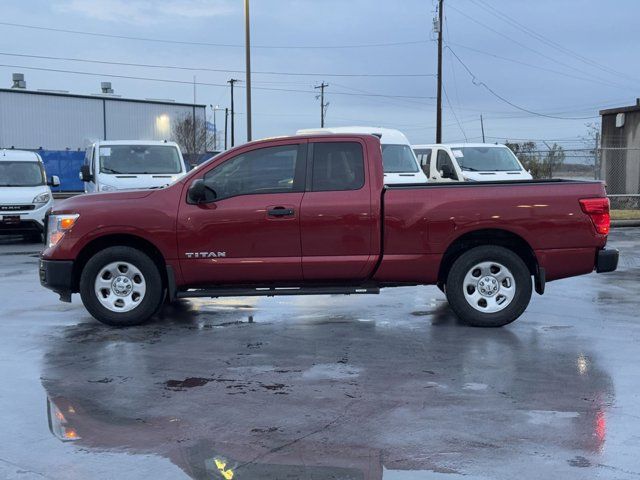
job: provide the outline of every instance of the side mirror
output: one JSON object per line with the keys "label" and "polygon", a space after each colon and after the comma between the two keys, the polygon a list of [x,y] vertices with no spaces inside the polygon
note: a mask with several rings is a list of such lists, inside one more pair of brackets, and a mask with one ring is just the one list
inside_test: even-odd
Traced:
{"label": "side mirror", "polygon": [[455,173],[449,164],[445,164],[441,166],[441,174],[442,178],[453,179],[455,179]]}
{"label": "side mirror", "polygon": [[79,178],[84,182],[89,182],[93,181],[93,176],[90,172],[89,166],[87,165],[82,165],[79,172]]}
{"label": "side mirror", "polygon": [[199,204],[214,200],[216,198],[216,194],[214,190],[206,185],[203,179],[198,179],[193,182],[189,188],[188,193],[188,202],[192,204]]}
{"label": "side mirror", "polygon": [[50,180],[48,183],[49,186],[54,187],[59,187],[60,185],[60,181],[58,176],[54,175],[52,176],[51,176]]}

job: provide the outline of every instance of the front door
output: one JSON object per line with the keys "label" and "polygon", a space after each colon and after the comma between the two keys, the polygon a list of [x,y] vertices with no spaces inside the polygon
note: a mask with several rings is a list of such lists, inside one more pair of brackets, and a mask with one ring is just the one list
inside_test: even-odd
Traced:
{"label": "front door", "polygon": [[262,148],[253,146],[228,159],[216,163],[200,177],[205,181],[209,199],[197,205],[188,203],[186,191],[179,211],[177,228],[178,250],[183,277],[187,284],[253,284],[265,282],[299,282],[302,278],[300,232],[300,208],[304,190],[306,162],[306,140]]}

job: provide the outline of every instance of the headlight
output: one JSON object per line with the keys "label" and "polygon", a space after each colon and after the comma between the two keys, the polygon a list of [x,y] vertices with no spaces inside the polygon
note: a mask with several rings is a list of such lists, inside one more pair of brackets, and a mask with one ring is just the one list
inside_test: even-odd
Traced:
{"label": "headlight", "polygon": [[50,248],[56,245],[62,238],[65,232],[71,229],[79,216],[78,214],[53,214],[48,217],[47,232],[47,238],[46,245]]}
{"label": "headlight", "polygon": [[101,184],[103,185],[100,185],[99,190],[104,192],[117,191],[118,189],[114,186],[109,185],[105,184]]}
{"label": "headlight", "polygon": [[33,200],[32,203],[37,204],[45,204],[50,201],[51,196],[49,193],[45,192],[36,196]]}

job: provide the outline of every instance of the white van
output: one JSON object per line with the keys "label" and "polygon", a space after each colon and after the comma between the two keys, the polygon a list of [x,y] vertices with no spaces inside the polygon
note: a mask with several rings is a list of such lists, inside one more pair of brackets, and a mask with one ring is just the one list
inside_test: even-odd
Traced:
{"label": "white van", "polygon": [[382,148],[384,179],[386,184],[398,184],[427,183],[427,178],[422,171],[409,142],[405,135],[398,130],[373,127],[337,127],[299,130],[295,133],[299,135],[320,134],[369,134],[379,137]]}
{"label": "white van", "polygon": [[98,141],[87,148],[84,162],[79,174],[80,178],[85,184],[85,193],[102,192],[131,189],[137,189],[156,188],[170,184],[186,174],[186,167],[179,147],[175,142],[157,141]]}
{"label": "white van", "polygon": [[516,156],[507,146],[500,144],[474,143],[463,143],[459,144],[446,144],[414,145],[413,149],[424,172],[431,182],[471,181],[497,181],[520,180],[531,180],[532,176],[522,165]]}
{"label": "white van", "polygon": [[41,158],[36,152],[10,149],[2,149],[0,153],[0,233],[12,233],[25,235],[35,240],[39,241],[44,228],[44,220],[46,212],[53,206],[53,198],[49,186],[60,186],[59,178],[53,175],[48,182]]}

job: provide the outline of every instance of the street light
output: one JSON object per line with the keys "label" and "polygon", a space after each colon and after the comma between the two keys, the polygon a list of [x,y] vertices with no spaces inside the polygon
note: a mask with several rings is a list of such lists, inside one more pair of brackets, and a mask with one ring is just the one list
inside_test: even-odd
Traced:
{"label": "street light", "polygon": [[246,102],[247,124],[247,141],[251,141],[252,137],[252,124],[251,101],[251,72],[250,49],[250,17],[249,0],[244,0],[245,26],[245,38],[246,60]]}

